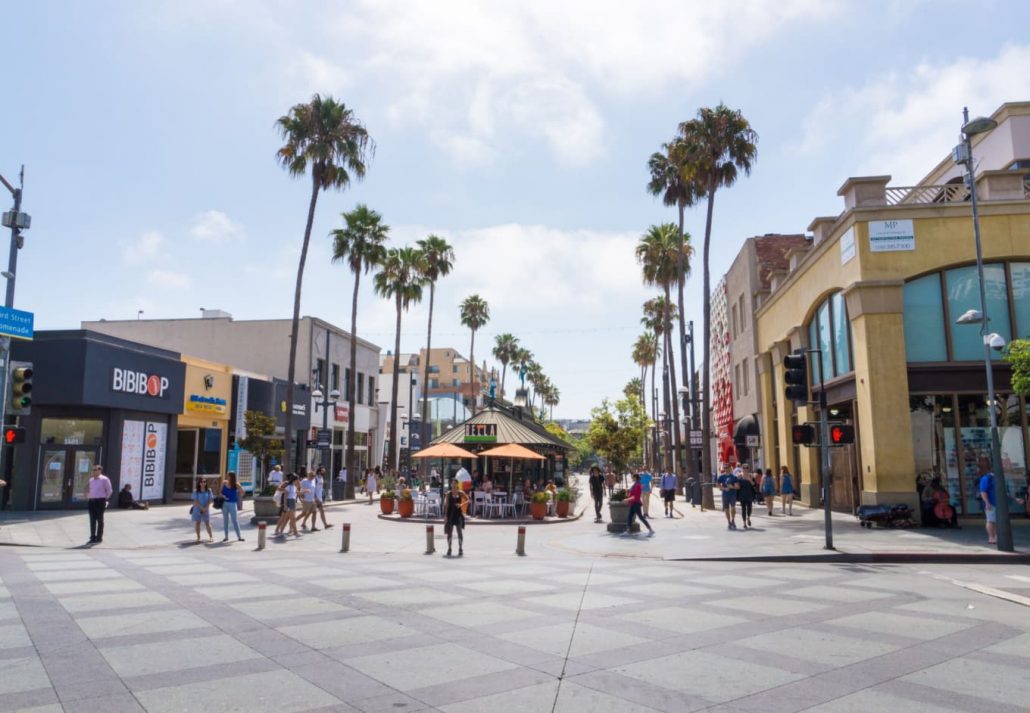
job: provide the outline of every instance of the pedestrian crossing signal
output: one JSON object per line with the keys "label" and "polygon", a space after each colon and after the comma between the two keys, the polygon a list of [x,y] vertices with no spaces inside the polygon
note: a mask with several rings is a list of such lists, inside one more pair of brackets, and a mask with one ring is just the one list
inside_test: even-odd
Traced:
{"label": "pedestrian crossing signal", "polygon": [[26,439],[26,430],[22,427],[4,427],[3,434],[4,445],[14,445],[24,443]]}
{"label": "pedestrian crossing signal", "polygon": [[832,445],[845,445],[854,443],[854,426],[846,424],[835,424],[830,427],[830,441]]}
{"label": "pedestrian crossing signal", "polygon": [[815,426],[806,422],[805,424],[797,424],[792,427],[792,444],[809,446],[817,442],[817,432]]}

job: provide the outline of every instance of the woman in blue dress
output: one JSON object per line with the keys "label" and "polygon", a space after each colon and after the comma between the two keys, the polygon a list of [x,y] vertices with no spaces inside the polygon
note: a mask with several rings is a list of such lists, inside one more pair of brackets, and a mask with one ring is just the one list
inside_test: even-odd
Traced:
{"label": "woman in blue dress", "polygon": [[792,501],[794,492],[791,474],[786,466],[781,466],[780,473],[781,512],[792,515]]}
{"label": "woman in blue dress", "polygon": [[767,468],[761,482],[761,492],[768,510],[768,516],[774,516],[774,500],[776,493],[776,481],[772,469]]}
{"label": "woman in blue dress", "polygon": [[201,543],[201,522],[206,526],[209,542],[213,542],[213,534],[210,522],[210,508],[213,498],[212,492],[208,489],[206,479],[200,477],[197,482],[193,498],[193,506],[191,509],[191,518],[195,526],[196,538],[196,543]]}

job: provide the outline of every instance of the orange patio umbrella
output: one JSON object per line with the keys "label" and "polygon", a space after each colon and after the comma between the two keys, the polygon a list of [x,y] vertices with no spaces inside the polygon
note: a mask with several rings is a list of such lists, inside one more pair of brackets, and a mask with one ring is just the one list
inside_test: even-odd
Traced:
{"label": "orange patio umbrella", "polygon": [[428,447],[410,456],[413,458],[463,458],[475,459],[479,456],[472,452],[450,443],[439,443]]}
{"label": "orange patio umbrella", "polygon": [[511,443],[497,446],[482,452],[478,455],[485,457],[509,457],[511,460],[509,474],[509,493],[513,492],[513,462],[514,458],[541,460],[546,460],[546,458],[531,450],[519,444]]}

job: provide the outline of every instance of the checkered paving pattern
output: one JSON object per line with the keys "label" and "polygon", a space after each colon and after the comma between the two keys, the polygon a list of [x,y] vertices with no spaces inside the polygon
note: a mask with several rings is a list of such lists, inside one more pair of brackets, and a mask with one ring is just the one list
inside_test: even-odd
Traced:
{"label": "checkered paving pattern", "polygon": [[[955,586],[935,568],[834,565],[689,564],[615,558],[591,561],[395,556],[384,557],[183,550],[87,551],[0,551],[0,712],[12,711],[204,711],[444,711],[448,713],[566,711],[922,711],[1026,711],[1030,697],[1030,611],[1017,604]],[[1021,573],[997,571],[997,579],[1017,583]]]}

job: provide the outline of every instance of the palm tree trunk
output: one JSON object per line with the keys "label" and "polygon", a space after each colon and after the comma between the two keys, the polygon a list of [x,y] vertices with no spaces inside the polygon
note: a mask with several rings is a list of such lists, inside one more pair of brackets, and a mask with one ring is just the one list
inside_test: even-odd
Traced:
{"label": "palm tree trunk", "polygon": [[476,403],[475,372],[474,347],[475,334],[476,330],[472,328],[471,332],[470,351],[470,374],[471,412],[472,416],[476,416]]}
{"label": "palm tree trunk", "polygon": [[[679,329],[680,338],[679,344],[681,371],[683,386],[689,390],[690,376],[687,363],[685,307],[684,298],[685,267],[684,248],[684,213],[685,207],[683,203],[679,201],[678,206],[679,229],[678,236],[678,287]],[[686,472],[687,477],[695,475],[695,459],[690,451],[688,442],[686,450],[689,456],[685,458]]]}
{"label": "palm tree trunk", "polygon": [[711,376],[711,337],[710,333],[711,311],[709,257],[715,187],[714,181],[709,181],[706,224],[703,249],[703,353],[705,360],[703,375],[702,400],[702,481],[707,486],[703,488],[703,507],[714,508],[714,497],[710,486],[713,473],[710,448],[711,428],[710,380]]}
{"label": "palm tree trunk", "polygon": [[663,334],[663,348],[662,352],[663,370],[663,380],[662,395],[663,413],[664,417],[659,424],[661,431],[660,442],[664,441],[666,446],[662,455],[662,469],[671,471],[672,467],[671,450],[671,433],[667,433],[665,429],[665,420],[670,418],[671,408],[668,389],[669,375],[669,336],[666,330]]}
{"label": "palm tree trunk", "polygon": [[[672,426],[674,454],[673,471],[677,476],[678,480],[682,480],[681,468],[682,464],[681,437],[677,388],[678,381],[676,376],[675,353],[672,348],[672,330],[670,324],[666,330],[666,336],[668,359],[670,371],[670,379],[669,384],[673,423]],[[670,304],[669,286],[665,285],[666,304]]]}
{"label": "palm tree trunk", "polygon": [[294,389],[300,308],[303,276],[317,201],[319,186],[317,172],[312,170],[312,190],[302,246],[297,273],[291,327],[286,400],[287,404],[284,422],[284,447],[283,462],[284,472],[291,472],[293,433],[293,415]]}
{"label": "palm tree trunk", "polygon": [[505,385],[506,373],[507,361],[502,361],[502,380],[500,394],[502,401],[505,395]]}
{"label": "palm tree trunk", "polygon": [[[651,394],[656,395],[656,367],[658,356],[657,333],[656,336],[656,349],[655,358],[652,362],[651,367]],[[659,451],[656,439],[652,439],[652,446],[653,450],[652,457],[652,467],[657,468],[657,460],[659,455]],[[652,417],[652,421],[658,426],[657,398],[652,397],[651,403]]]}
{"label": "palm tree trunk", "polygon": [[[354,289],[352,299],[350,351],[350,366],[346,384],[348,408],[348,418],[345,461],[348,475],[346,486],[345,498],[354,498],[354,486],[357,481],[357,454],[355,449],[356,431],[356,382],[357,342],[356,323],[360,273],[360,269],[354,272],[355,278]],[[372,453],[368,452],[369,464],[372,465]],[[372,393],[369,398],[375,399]]]}
{"label": "palm tree trunk", "polygon": [[[429,422],[428,389],[431,348],[432,320],[433,315],[435,292],[435,282],[431,282],[427,336],[426,357],[424,369],[423,394],[421,411],[420,446],[424,448],[428,445],[425,441],[429,440],[427,435],[432,433],[425,428]],[[420,459],[420,472],[423,478],[428,474],[429,465],[426,459]]]}
{"label": "palm tree trunk", "polygon": [[388,454],[388,467],[391,471],[397,467],[397,416],[399,380],[399,366],[402,305],[399,293],[396,298],[396,308],[397,312],[396,323],[396,330],[392,380],[390,420],[390,448]]}

